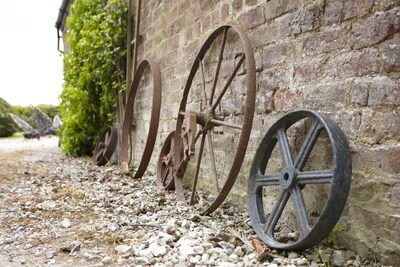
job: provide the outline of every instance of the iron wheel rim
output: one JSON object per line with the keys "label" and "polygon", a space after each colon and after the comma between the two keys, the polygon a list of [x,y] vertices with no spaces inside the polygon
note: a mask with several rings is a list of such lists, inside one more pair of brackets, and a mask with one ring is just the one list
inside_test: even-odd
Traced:
{"label": "iron wheel rim", "polygon": [[[338,125],[331,119],[310,110],[296,110],[283,116],[270,128],[263,138],[255,154],[250,171],[247,190],[249,215],[255,231],[262,241],[270,247],[285,250],[302,250],[318,244],[329,234],[339,219],[345,206],[351,183],[351,156],[346,137]],[[277,182],[282,183],[286,170],[276,174],[266,175],[262,170],[267,167],[269,158],[275,146],[286,142],[277,140],[283,128],[287,137],[286,130],[296,122],[306,118],[313,118],[313,125],[304,143],[310,144],[312,139],[316,138],[311,147],[303,144],[298,156],[293,160],[293,165],[297,172],[296,177],[297,181],[293,180],[293,186],[282,190],[286,185],[278,184],[281,188],[280,196],[267,220],[263,208],[262,187],[267,186],[277,186]],[[312,225],[306,222],[308,217],[304,218],[304,211],[296,211],[300,236],[294,243],[286,243],[280,242],[274,237],[275,227],[290,197],[293,202],[299,201],[298,207],[305,208],[304,200],[302,193],[302,186],[313,183],[307,181],[321,182],[330,180],[329,196],[316,223]],[[332,151],[332,168],[323,172],[315,174],[315,180],[305,180],[307,176],[312,176],[311,171],[301,172],[320,133],[324,129],[328,136]],[[313,129],[320,132],[315,135],[310,133]]]}

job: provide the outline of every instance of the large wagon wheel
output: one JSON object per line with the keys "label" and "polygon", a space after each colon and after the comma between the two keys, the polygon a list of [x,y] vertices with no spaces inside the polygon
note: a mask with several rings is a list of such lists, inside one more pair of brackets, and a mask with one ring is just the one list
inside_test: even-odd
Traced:
{"label": "large wagon wheel", "polygon": [[[207,188],[214,190],[210,195],[211,204],[204,209],[203,214],[209,214],[219,207],[230,191],[239,173],[245,154],[252,126],[255,102],[256,82],[255,63],[253,51],[246,34],[234,25],[224,25],[213,31],[201,48],[193,64],[185,86],[178,113],[175,134],[174,165],[175,183],[178,199],[185,200],[182,181],[189,159],[196,154],[197,159],[195,165],[190,204],[197,203],[197,196],[196,192],[200,174],[202,171],[202,180],[206,183],[214,183]],[[207,161],[211,162],[210,167],[211,171],[201,170],[203,154],[208,157]],[[220,146],[223,153],[217,154],[216,146]],[[204,148],[207,142],[207,149]]]}
{"label": "large wagon wheel", "polygon": [[[351,180],[351,157],[346,137],[337,124],[329,118],[309,110],[298,110],[289,113],[282,117],[272,126],[263,138],[256,152],[252,165],[248,182],[248,205],[249,213],[255,232],[269,247],[286,250],[301,250],[314,246],[323,240],[330,232],[338,220],[344,208],[349,192]],[[280,230],[282,219],[285,214],[292,218],[292,238],[281,238]],[[292,138],[291,131],[300,125],[307,125],[300,137]],[[274,205],[267,205],[272,199]],[[299,143],[296,147],[294,139]],[[286,226],[289,222],[283,222]],[[269,211],[265,211],[271,207]]]}
{"label": "large wagon wheel", "polygon": [[99,141],[96,146],[94,151],[93,152],[92,160],[94,164],[98,166],[102,166],[106,164],[109,160],[114,152],[118,141],[118,134],[116,128],[109,126],[104,131],[100,137]]}
{"label": "large wagon wheel", "polygon": [[129,136],[132,126],[135,98],[144,73],[147,67],[150,67],[152,74],[153,90],[153,94],[151,114],[149,129],[147,133],[147,138],[142,155],[135,174],[133,176],[134,178],[138,178],[142,177],[146,170],[152,154],[156,139],[158,129],[161,103],[161,76],[158,64],[151,60],[143,60],[138,67],[133,80],[131,84],[124,116],[120,154],[121,168],[125,173],[129,172],[128,165],[128,156]]}

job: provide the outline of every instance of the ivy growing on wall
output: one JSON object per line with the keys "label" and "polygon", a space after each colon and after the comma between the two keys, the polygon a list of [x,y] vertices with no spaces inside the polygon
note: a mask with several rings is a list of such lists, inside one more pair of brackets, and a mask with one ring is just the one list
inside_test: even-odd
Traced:
{"label": "ivy growing on wall", "polygon": [[68,29],[66,37],[68,52],[64,54],[64,82],[60,105],[63,121],[63,129],[60,139],[63,151],[73,156],[90,155],[103,129],[110,124],[115,116],[118,94],[121,90],[125,90],[126,41],[127,21],[127,3],[123,0],[77,0],[71,5],[66,24]]}

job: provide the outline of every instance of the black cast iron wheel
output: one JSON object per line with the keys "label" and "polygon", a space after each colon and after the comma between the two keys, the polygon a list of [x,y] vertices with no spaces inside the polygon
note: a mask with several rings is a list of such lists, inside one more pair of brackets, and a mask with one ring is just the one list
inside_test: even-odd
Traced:
{"label": "black cast iron wheel", "polygon": [[99,141],[96,146],[95,150],[93,152],[92,160],[94,164],[98,166],[102,166],[106,164],[109,160],[114,152],[118,141],[118,133],[115,127],[109,126],[104,131],[100,137]]}
{"label": "black cast iron wheel", "polygon": [[[251,168],[248,183],[248,204],[249,214],[255,231],[264,243],[273,248],[285,250],[302,250],[318,244],[329,234],[339,219],[344,208],[350,188],[352,167],[351,166],[351,157],[347,140],[339,126],[331,119],[310,110],[298,110],[289,113],[280,118],[269,130],[263,138],[256,152]],[[312,170],[304,170],[316,145],[322,134],[325,138],[331,154],[329,158],[331,162],[328,168],[324,168]],[[290,203],[292,208],[293,224],[297,226],[294,232],[298,235],[294,239],[281,241],[278,237],[277,231],[278,225],[284,210]],[[318,203],[321,207],[319,213],[306,208],[306,189],[311,187],[322,185],[327,189],[325,203]],[[288,128],[302,120],[308,120],[309,124],[304,140],[295,154],[288,138]],[[281,161],[280,170],[268,174],[268,165],[276,146],[278,147]],[[271,196],[272,192],[279,192],[270,213],[266,215],[265,204]],[[266,194],[269,188],[274,186],[276,190]],[[322,157],[318,151],[316,158]]]}

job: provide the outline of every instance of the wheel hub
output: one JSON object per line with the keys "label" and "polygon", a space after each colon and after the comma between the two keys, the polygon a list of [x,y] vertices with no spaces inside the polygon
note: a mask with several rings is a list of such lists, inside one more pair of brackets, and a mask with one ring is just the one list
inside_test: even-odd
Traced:
{"label": "wheel hub", "polygon": [[196,122],[200,125],[202,126],[203,130],[207,131],[208,130],[212,130],[215,125],[212,121],[214,119],[216,119],[216,116],[214,111],[210,110],[205,110],[207,111],[201,112],[196,114]]}
{"label": "wheel hub", "polygon": [[296,183],[298,172],[294,167],[287,166],[282,169],[281,174],[280,180],[279,182],[282,189],[284,190],[292,188]]}

